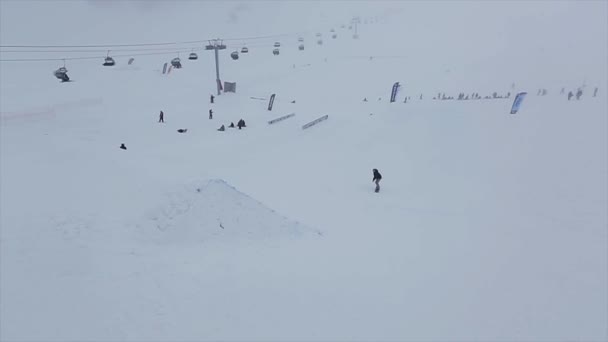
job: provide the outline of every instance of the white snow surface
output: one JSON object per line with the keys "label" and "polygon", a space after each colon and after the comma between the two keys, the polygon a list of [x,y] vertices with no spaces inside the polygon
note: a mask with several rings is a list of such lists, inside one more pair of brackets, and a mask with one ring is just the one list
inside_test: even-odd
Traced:
{"label": "white snow surface", "polygon": [[[243,44],[238,40],[220,54],[222,80],[237,82],[237,93],[219,95],[212,106],[207,97],[216,90],[213,53],[203,50],[195,62],[181,55],[184,67],[162,76],[162,64],[175,56],[138,56],[130,67],[125,56],[113,67],[101,67],[102,60],[66,61],[73,82],[61,84],[51,73],[63,62],[0,62],[0,341],[198,341],[209,340],[326,341],[330,340],[435,341],[608,341],[608,31],[606,2],[479,2],[451,4],[442,2],[180,2],[178,7],[166,2],[4,2],[0,3],[0,45],[122,43],[185,40],[211,36],[242,37],[289,32],[288,36],[247,43],[250,53],[233,62],[228,54]],[[511,99],[464,101],[432,101],[439,91],[456,97],[459,92],[487,94],[511,92]],[[357,14],[370,20],[359,26],[360,39],[351,39],[352,32],[339,26]],[[529,92],[516,116],[509,114],[513,97],[519,91]],[[568,101],[559,89],[586,91],[580,101]],[[396,103],[388,103],[391,85],[398,80],[403,86]],[[381,193],[373,193],[372,168],[382,172]],[[247,128],[215,130],[243,118]],[[303,131],[301,126],[325,114],[329,119]],[[270,126],[266,121],[291,113],[296,116]],[[280,56],[272,56],[273,41],[282,41]],[[277,94],[273,111],[265,109],[271,93]],[[324,33],[324,45],[315,45],[314,32]],[[59,22],[55,12],[71,16],[71,23]],[[305,37],[306,50],[297,51],[299,35]],[[548,88],[548,96],[536,96],[537,88]],[[159,110],[165,112],[165,124],[157,123]],[[338,39],[330,39],[329,28],[336,28]],[[0,59],[20,57],[3,51]]]}

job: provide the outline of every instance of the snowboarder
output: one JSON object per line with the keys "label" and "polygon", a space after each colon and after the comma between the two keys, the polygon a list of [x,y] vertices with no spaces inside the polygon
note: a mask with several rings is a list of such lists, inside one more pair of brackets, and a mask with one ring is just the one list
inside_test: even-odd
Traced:
{"label": "snowboarder", "polygon": [[573,96],[573,95],[572,91],[569,91],[568,96],[568,101],[570,101]]}
{"label": "snowboarder", "polygon": [[224,125],[220,125],[222,126],[217,130],[220,131],[225,131],[225,126]]}
{"label": "snowboarder", "polygon": [[382,178],[382,177],[378,170],[377,169],[373,169],[373,179],[372,181],[376,184],[375,191],[377,194],[380,190],[380,188],[379,183]]}
{"label": "snowboarder", "polygon": [[213,105],[214,101],[214,97],[211,93],[210,98],[210,103],[212,103]]}
{"label": "snowboarder", "polygon": [[127,149],[124,143],[122,143],[121,142],[120,149],[127,150]]}
{"label": "snowboarder", "polygon": [[576,99],[579,100],[580,100],[580,98],[582,95],[583,94],[582,89],[579,88],[576,94]]}
{"label": "snowboarder", "polygon": [[213,119],[213,113],[212,109],[209,109],[209,118],[210,120]]}
{"label": "snowboarder", "polygon": [[161,109],[159,116],[159,121],[157,122],[162,123],[160,122],[164,123],[164,114],[162,110]]}

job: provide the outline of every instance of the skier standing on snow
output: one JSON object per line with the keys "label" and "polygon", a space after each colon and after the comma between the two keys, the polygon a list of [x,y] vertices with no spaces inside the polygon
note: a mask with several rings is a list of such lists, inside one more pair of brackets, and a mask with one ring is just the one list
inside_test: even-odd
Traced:
{"label": "skier standing on snow", "polygon": [[162,123],[160,122],[164,123],[164,114],[162,110],[161,109],[159,116],[159,121],[157,122]]}
{"label": "skier standing on snow", "polygon": [[213,119],[213,112],[211,108],[209,111],[209,119]]}
{"label": "skier standing on snow", "polygon": [[579,88],[576,94],[576,99],[579,100],[580,100],[580,98],[582,95],[583,94],[582,89]]}
{"label": "skier standing on snow", "polygon": [[382,178],[382,176],[377,169],[373,169],[373,179],[372,181],[376,184],[375,191],[377,193],[379,192],[380,188],[379,183]]}

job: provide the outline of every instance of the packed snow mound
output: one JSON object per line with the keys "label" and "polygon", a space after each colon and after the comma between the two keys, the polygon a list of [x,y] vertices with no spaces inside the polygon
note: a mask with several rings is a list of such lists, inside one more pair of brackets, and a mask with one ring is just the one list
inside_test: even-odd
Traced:
{"label": "packed snow mound", "polygon": [[220,179],[213,179],[202,185],[195,183],[184,186],[177,191],[166,194],[167,201],[154,209],[147,215],[155,228],[161,232],[161,240],[178,243],[191,242],[199,242],[208,240],[262,239],[281,237],[298,237],[308,234],[322,235],[320,231],[308,228],[296,221],[290,220]]}

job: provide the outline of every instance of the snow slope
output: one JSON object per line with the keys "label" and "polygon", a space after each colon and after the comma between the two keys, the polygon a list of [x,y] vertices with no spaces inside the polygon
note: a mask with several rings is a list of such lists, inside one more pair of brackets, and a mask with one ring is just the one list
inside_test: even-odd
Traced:
{"label": "snow slope", "polygon": [[[170,56],[138,56],[131,67],[121,57],[114,68],[102,68],[100,60],[67,61],[73,83],[61,84],[50,74],[62,62],[0,63],[0,340],[7,340],[422,340],[569,340],[608,340],[608,128],[607,75],[606,24],[606,3],[534,3],[527,8],[506,3],[438,6],[419,3],[359,3],[348,11],[339,3],[184,3],[184,9],[162,3],[144,8],[81,3],[37,7],[1,2],[1,45],[23,42],[80,44],[95,42],[171,41],[176,35],[196,29],[218,35],[212,28],[225,24],[227,37],[290,32],[286,37],[247,42],[251,52],[232,62],[228,52],[243,45],[239,40],[221,54],[222,80],[237,82],[237,93],[218,96],[212,106],[207,96],[215,91],[213,55],[202,50],[197,61],[183,60],[184,68],[162,76],[160,69]],[[512,100],[434,101],[437,92],[458,93],[530,92],[517,116],[508,114]],[[60,23],[37,35],[18,19],[27,15],[55,23],[42,12],[70,13],[84,28],[71,35]],[[371,19],[360,27],[360,40],[348,39],[352,32],[339,26],[356,13]],[[569,101],[558,91],[575,88],[587,83],[582,101]],[[373,194],[371,168],[379,168],[384,177],[381,194]],[[390,87],[396,80],[405,85],[396,104],[387,103]],[[113,13],[112,40],[98,25]],[[246,129],[215,130],[243,118],[248,123]],[[300,126],[327,113],[330,119],[304,131]],[[201,23],[191,5],[216,14]],[[267,98],[277,93],[274,110],[252,97]],[[293,112],[295,117],[270,126],[266,121]],[[145,30],[127,30],[135,14]],[[282,40],[281,55],[272,56],[272,42]],[[523,37],[526,28],[536,28],[541,12],[545,25]],[[302,52],[296,49],[300,30],[307,48]],[[324,45],[314,45],[316,31],[324,33]],[[576,54],[584,57],[578,68],[570,67]],[[480,40],[455,40],[476,32]],[[573,26],[588,34],[582,38],[570,32]],[[549,89],[549,96],[534,96],[540,87]],[[526,48],[527,54],[516,53],[515,42]],[[338,29],[338,39],[328,37],[331,27]],[[159,110],[165,113],[165,124],[157,123]],[[539,37],[545,38],[543,48],[536,49]],[[209,107],[214,109],[214,120],[207,119]],[[593,87],[599,86],[598,97],[591,97]],[[163,20],[169,13],[180,20]]]}

